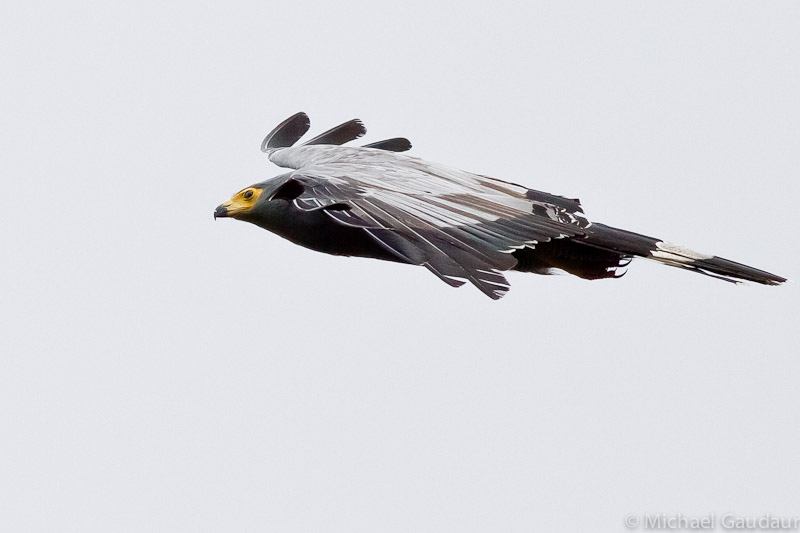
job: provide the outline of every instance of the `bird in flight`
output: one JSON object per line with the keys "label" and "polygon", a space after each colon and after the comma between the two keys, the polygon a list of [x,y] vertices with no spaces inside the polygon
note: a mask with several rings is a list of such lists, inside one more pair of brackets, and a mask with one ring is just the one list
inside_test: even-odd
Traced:
{"label": "bird in flight", "polygon": [[215,209],[214,218],[229,217],[258,225],[304,247],[334,255],[366,257],[423,266],[450,286],[457,287],[469,282],[492,299],[500,299],[510,288],[503,272],[509,270],[546,274],[564,271],[585,279],[619,278],[632,258],[644,258],[731,282],[748,281],[774,286],[785,281],[782,277],[716,256],[699,253],[659,239],[588,221],[578,200],[526,188],[520,185],[456,169],[403,154],[412,147],[406,138],[394,138],[360,146],[341,146],[366,134],[365,126],[356,118],[295,146],[311,126],[307,114],[300,112],[282,122],[264,139],[261,148],[275,164],[292,171],[245,188]]}

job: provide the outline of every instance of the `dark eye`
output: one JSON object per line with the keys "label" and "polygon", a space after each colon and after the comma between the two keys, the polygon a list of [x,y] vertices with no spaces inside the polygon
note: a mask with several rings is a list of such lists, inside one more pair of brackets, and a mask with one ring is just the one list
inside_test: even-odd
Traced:
{"label": "dark eye", "polygon": [[243,194],[243,198],[245,199],[249,199],[252,198],[254,193],[253,192],[252,190],[248,190]]}

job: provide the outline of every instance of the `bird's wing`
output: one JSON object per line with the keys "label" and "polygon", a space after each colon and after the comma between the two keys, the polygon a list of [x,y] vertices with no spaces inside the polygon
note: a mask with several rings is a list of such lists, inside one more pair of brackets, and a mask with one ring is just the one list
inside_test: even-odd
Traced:
{"label": "bird's wing", "polygon": [[458,287],[468,280],[493,299],[501,298],[510,287],[502,272],[516,266],[516,260],[511,254],[514,250],[552,239],[582,235],[589,224],[583,216],[577,201],[554,197],[564,202],[575,202],[574,209],[526,197],[527,189],[510,183],[426,163],[419,159],[409,158],[401,164],[324,163],[301,168],[292,174],[290,181],[302,186],[302,192],[294,198],[294,204],[301,210],[322,210],[337,223],[361,228],[383,247],[409,263],[423,265],[448,284]]}

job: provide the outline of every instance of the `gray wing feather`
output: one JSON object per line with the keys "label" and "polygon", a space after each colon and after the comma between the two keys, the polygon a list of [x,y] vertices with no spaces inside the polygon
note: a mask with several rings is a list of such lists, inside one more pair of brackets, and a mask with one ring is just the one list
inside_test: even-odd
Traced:
{"label": "gray wing feather", "polygon": [[362,165],[338,162],[303,167],[291,176],[303,185],[304,191],[295,201],[296,207],[306,210],[322,209],[337,223],[364,229],[376,242],[407,262],[424,266],[449,285],[460,286],[467,280],[493,299],[501,298],[510,287],[502,272],[516,266],[516,259],[510,254],[513,250],[555,238],[583,235],[583,226],[571,220],[539,215],[534,212],[534,203],[513,185],[493,180],[490,186],[483,186],[482,181],[492,179],[458,171],[421,168],[417,165]]}

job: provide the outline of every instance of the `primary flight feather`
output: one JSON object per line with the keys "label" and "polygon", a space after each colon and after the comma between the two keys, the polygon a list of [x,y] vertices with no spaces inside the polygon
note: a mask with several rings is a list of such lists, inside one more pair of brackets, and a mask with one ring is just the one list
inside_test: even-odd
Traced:
{"label": "primary flight feather", "polygon": [[273,163],[294,170],[244,189],[215,209],[214,217],[230,217],[250,222],[310,249],[336,255],[367,257],[423,266],[452,287],[469,282],[493,299],[501,298],[510,288],[502,271],[511,270],[547,274],[559,269],[586,279],[619,278],[632,258],[641,257],[729,281],[749,281],[771,285],[787,281],[782,277],[715,256],[703,254],[650,237],[587,221],[579,201],[530,189],[523,186],[429,162],[402,153],[412,148],[408,139],[394,138],[358,147],[340,146],[367,133],[360,120],[351,120],[321,134],[299,146],[294,146],[311,127],[307,114],[299,112],[278,125],[262,142],[262,149]]}

